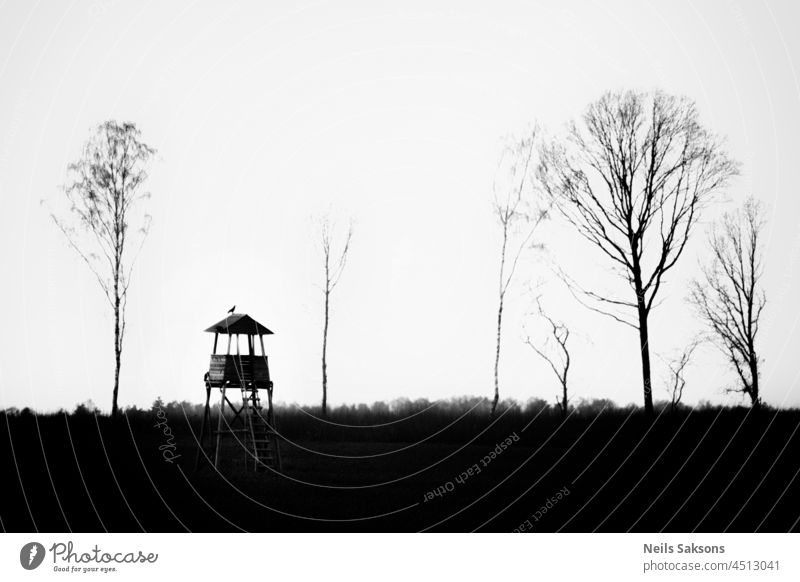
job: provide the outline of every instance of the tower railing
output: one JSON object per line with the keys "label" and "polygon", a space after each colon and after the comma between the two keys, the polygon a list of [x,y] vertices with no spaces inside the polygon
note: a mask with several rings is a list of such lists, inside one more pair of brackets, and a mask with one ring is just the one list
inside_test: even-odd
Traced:
{"label": "tower railing", "polygon": [[254,382],[260,388],[269,386],[270,379],[267,356],[255,355],[211,355],[208,376],[208,381],[212,387],[221,387],[224,383],[229,387],[245,387]]}

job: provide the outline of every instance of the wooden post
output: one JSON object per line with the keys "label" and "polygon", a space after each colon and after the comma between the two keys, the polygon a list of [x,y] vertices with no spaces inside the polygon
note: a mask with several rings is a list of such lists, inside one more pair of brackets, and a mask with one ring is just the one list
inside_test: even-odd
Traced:
{"label": "wooden post", "polygon": [[195,465],[195,470],[197,470],[199,466],[201,455],[205,450],[205,434],[207,429],[210,429],[210,399],[211,387],[207,379],[206,384],[206,389],[207,395],[204,410],[199,440],[199,444],[196,456]]}
{"label": "wooden post", "polygon": [[219,334],[217,333],[215,333],[214,338],[214,342],[213,346],[212,355],[215,355],[217,350],[218,338]]}
{"label": "wooden post", "polygon": [[[245,392],[248,398],[245,422],[246,428],[249,429],[245,434],[245,439],[250,439],[254,450],[256,449],[254,423],[253,415],[259,412],[255,410],[256,400],[256,392],[257,388],[254,365],[254,340],[253,336],[248,334],[247,337],[249,362],[248,364],[251,381],[250,390]],[[254,454],[254,471],[258,471],[258,459]],[[245,466],[248,466],[249,459],[246,456],[246,461]],[[244,453],[248,454],[247,446]]]}
{"label": "wooden post", "polygon": [[222,434],[222,429],[224,412],[225,400],[226,400],[225,393],[226,389],[224,383],[221,389],[221,396],[220,409],[218,421],[217,436],[216,442],[214,464],[215,468],[219,467],[218,466],[220,443],[220,439]]}
{"label": "wooden post", "polygon": [[274,430],[274,420],[272,400],[273,386],[270,375],[268,361],[268,359],[265,355],[266,373],[266,379],[268,395],[268,411],[267,416],[269,425],[271,430]]}
{"label": "wooden post", "polygon": [[254,389],[257,387],[256,382],[254,364],[254,336],[248,334],[248,344],[249,368],[251,380],[252,388]]}

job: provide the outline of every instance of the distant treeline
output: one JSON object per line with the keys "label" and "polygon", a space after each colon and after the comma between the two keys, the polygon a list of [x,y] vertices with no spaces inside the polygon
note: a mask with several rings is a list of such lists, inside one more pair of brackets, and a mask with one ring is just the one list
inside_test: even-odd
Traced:
{"label": "distant treeline", "polygon": [[[329,407],[327,416],[322,418],[320,406],[302,406],[291,404],[276,404],[275,411],[277,430],[285,439],[303,441],[415,442],[419,441],[461,443],[470,442],[483,443],[502,438],[514,431],[528,430],[543,435],[572,435],[589,425],[617,427],[622,423],[638,424],[644,416],[643,409],[633,404],[622,407],[611,400],[599,398],[576,401],[566,420],[562,421],[560,408],[541,399],[531,399],[523,403],[508,399],[500,402],[495,417],[487,423],[487,414],[492,404],[488,398],[460,397],[437,401],[400,399],[387,402]],[[186,401],[164,402],[158,398],[150,408],[128,407],[121,411],[130,424],[140,427],[153,422],[157,411],[161,410],[177,432],[188,438],[198,434],[203,414],[203,405]],[[681,423],[689,417],[706,425],[718,417],[726,423],[754,415],[764,418],[773,414],[769,408],[763,408],[757,413],[746,407],[729,407],[703,402],[693,407],[681,405],[674,409],[669,402],[656,402],[656,416],[664,422]],[[3,416],[23,417],[68,415],[72,418],[102,416],[89,401],[78,405],[71,413],[65,410],[40,415],[29,409],[10,408],[0,413],[0,423]],[[215,428],[219,420],[217,411],[212,409],[211,423]],[[231,423],[234,414],[226,410],[225,423]],[[793,416],[797,411],[784,410],[783,414]]]}

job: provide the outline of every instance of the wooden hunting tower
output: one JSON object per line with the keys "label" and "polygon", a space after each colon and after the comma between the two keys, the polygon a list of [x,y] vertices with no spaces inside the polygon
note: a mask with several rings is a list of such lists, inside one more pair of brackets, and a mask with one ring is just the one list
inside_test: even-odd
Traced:
{"label": "wooden hunting tower", "polygon": [[[204,376],[207,394],[200,436],[196,465],[200,462],[202,454],[211,459],[206,450],[206,435],[210,436],[213,447],[213,458],[215,468],[219,463],[221,438],[227,435],[234,436],[245,453],[245,466],[257,471],[267,467],[280,472],[281,464],[277,433],[275,429],[272,397],[273,389],[263,337],[274,333],[246,314],[233,313],[204,331],[215,334],[208,372]],[[219,389],[221,394],[216,430],[211,430],[211,417],[210,402],[212,389]],[[235,406],[228,397],[227,390],[240,390],[242,402],[240,407]],[[225,354],[216,354],[220,336],[227,336],[227,349]],[[239,336],[245,336],[247,343],[246,354],[241,353]],[[259,390],[265,390],[267,397],[266,412],[262,406]],[[229,421],[225,414],[226,403],[234,415]],[[256,355],[256,345],[260,346],[260,354]],[[230,353],[235,346],[235,354]]]}

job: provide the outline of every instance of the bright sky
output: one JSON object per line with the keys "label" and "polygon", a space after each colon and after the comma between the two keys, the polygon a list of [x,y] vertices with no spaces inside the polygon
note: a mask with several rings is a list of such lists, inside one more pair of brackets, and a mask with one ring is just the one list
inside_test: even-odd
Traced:
{"label": "bright sky", "polygon": [[[59,205],[68,162],[75,160],[93,125],[110,118],[134,121],[159,154],[149,181],[153,227],[132,279],[120,395],[120,405],[147,405],[155,399],[201,401],[212,336],[202,332],[234,304],[275,331],[267,341],[277,401],[316,403],[320,398],[321,268],[313,217],[328,210],[356,221],[349,263],[333,297],[329,358],[331,403],[491,394],[499,239],[491,208],[491,183],[504,135],[522,132],[535,120],[554,132],[606,89],[659,87],[697,100],[705,124],[728,138],[729,152],[744,165],[729,192],[729,208],[751,193],[769,205],[766,251],[768,305],[759,348],[764,358],[762,395],[770,404],[799,405],[800,175],[797,171],[800,106],[798,8],[794,2],[506,2],[255,2],[251,3],[82,1],[37,3],[21,0],[0,4],[0,255],[4,328],[0,340],[0,407],[69,408],[89,398],[109,410],[113,374],[112,317],[96,282],[50,221],[47,208]],[[622,404],[642,401],[636,332],[577,305],[563,289],[551,281],[540,288],[545,306],[574,329],[572,390],[575,397],[609,397]],[[501,374],[501,397],[554,399],[558,386],[551,372],[523,342],[525,314],[533,309],[526,280],[551,280],[542,255],[529,254],[509,299]],[[683,298],[705,244],[701,233],[669,277],[650,327],[657,398],[665,398],[663,357],[675,354],[699,328]],[[600,289],[616,286],[596,251],[555,220],[540,235],[549,255],[585,285]],[[698,352],[690,372],[686,401],[742,402],[722,391],[734,381],[720,355],[710,348]]]}

